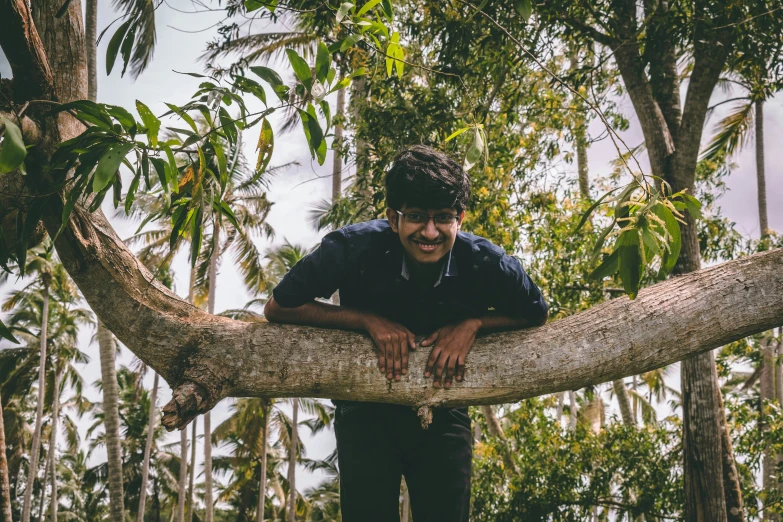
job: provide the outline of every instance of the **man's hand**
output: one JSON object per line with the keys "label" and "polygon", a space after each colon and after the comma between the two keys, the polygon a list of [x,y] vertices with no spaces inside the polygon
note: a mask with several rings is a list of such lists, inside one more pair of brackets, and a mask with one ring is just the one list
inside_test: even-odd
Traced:
{"label": "man's hand", "polygon": [[381,372],[386,374],[387,379],[401,380],[401,375],[407,374],[409,349],[416,350],[415,337],[408,329],[400,324],[376,315],[368,315],[364,320],[364,328],[372,338],[379,351],[378,358],[378,366]]}
{"label": "man's hand", "polygon": [[445,376],[444,386],[451,389],[451,382],[454,377],[459,381],[465,378],[465,362],[481,325],[481,321],[477,319],[467,319],[460,323],[445,326],[434,332],[421,342],[421,346],[430,346],[434,344],[423,375],[428,378],[435,370],[433,386],[440,389],[440,380]]}

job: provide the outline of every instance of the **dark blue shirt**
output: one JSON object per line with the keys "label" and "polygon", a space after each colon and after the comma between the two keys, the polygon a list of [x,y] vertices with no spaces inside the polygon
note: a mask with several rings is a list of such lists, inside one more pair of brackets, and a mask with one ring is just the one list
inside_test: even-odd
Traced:
{"label": "dark blue shirt", "polygon": [[415,334],[426,335],[447,324],[452,324],[468,318],[483,316],[490,308],[505,315],[528,318],[535,322],[545,317],[548,307],[539,289],[528,276],[517,258],[507,255],[503,249],[476,235],[460,232],[444,264],[440,277],[434,286],[425,288],[408,279],[401,242],[386,220],[374,220],[344,227],[325,236],[317,249],[298,262],[273,290],[274,299],[281,307],[296,307],[312,301],[317,297],[329,298],[339,288],[341,305],[372,312],[403,324]]}

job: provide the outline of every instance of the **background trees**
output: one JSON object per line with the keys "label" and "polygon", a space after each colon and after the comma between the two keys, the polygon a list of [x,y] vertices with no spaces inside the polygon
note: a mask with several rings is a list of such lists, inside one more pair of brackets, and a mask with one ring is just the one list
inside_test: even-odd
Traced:
{"label": "background trees", "polygon": [[[173,108],[171,122],[137,104],[138,118],[109,105],[78,105],[71,108],[101,138],[61,152],[78,163],[82,190],[108,202],[113,196],[145,216],[157,213],[162,234],[144,236],[164,249],[149,258],[158,274],[172,266],[167,251],[187,242],[196,271],[194,293],[213,303],[219,256],[234,245],[253,291],[268,291],[269,273],[283,271],[303,252],[288,247],[269,256],[271,265],[262,268],[263,250],[254,243],[253,230],[264,234],[270,199],[258,173],[269,174],[272,138],[279,130],[268,111],[253,130],[237,95],[280,101],[296,126],[303,122],[311,157],[324,163],[328,144],[346,127],[339,158],[356,167],[343,198],[335,198],[315,216],[321,226],[334,226],[378,215],[383,208],[382,173],[397,148],[409,143],[429,143],[469,159],[475,192],[467,227],[520,254],[546,290],[558,320],[657,280],[664,257],[651,255],[639,240],[630,252],[645,256],[647,271],[593,270],[617,252],[617,226],[604,244],[602,233],[620,215],[638,225],[647,201],[641,191],[597,212],[575,233],[592,196],[597,197],[629,180],[632,158],[624,149],[616,171],[586,169],[587,146],[605,131],[588,124],[598,106],[615,129],[624,130],[633,112],[620,110],[623,94],[629,94],[642,127],[653,175],[700,194],[701,210],[682,198],[675,209],[700,220],[679,232],[687,239],[679,270],[688,271],[704,259],[728,259],[778,242],[771,234],[764,244],[744,244],[709,204],[727,171],[724,154],[698,161],[699,137],[718,73],[740,74],[741,51],[765,34],[776,35],[772,6],[608,3],[535,6],[487,2],[480,13],[464,2],[395,3],[390,34],[384,35],[389,2],[368,3],[343,13],[350,22],[331,29],[340,7],[304,2],[280,6],[274,13],[255,3],[228,8],[267,20],[296,20],[305,64],[285,53],[296,75],[279,78],[254,63],[212,64],[219,78],[203,78],[196,97]],[[737,380],[748,362],[758,365],[760,341],[753,339],[722,349],[716,372],[694,371],[683,382],[711,388],[705,395],[714,404],[702,412],[727,434],[719,441],[699,442],[698,437],[721,432],[687,420],[685,446],[689,459],[705,448],[725,448],[716,481],[678,470],[678,418],[656,424],[667,382],[655,373],[628,382],[629,404],[620,409],[625,427],[613,421],[614,398],[597,382],[561,401],[556,398],[526,401],[498,409],[495,439],[482,419],[475,499],[487,519],[584,519],[597,516],[679,516],[704,503],[720,517],[771,515],[777,509],[774,488],[759,488],[755,480],[761,452],[778,455],[776,415],[742,403],[772,398],[753,384],[726,389],[726,410],[714,390]],[[2,352],[16,362],[0,370],[13,503],[29,495],[32,515],[47,510],[91,521],[108,516],[107,466],[93,464],[79,446],[57,448],[55,401],[61,357],[41,363],[38,350]],[[301,496],[293,480],[276,476],[276,462],[297,459],[296,421],[274,431],[275,442],[262,435],[270,404],[236,403],[250,412],[252,431],[233,434],[221,470],[216,520],[240,512],[247,518],[267,513],[319,520],[335,517],[336,484],[332,480]],[[179,501],[176,474],[187,469],[187,441],[183,460],[150,429],[153,406],[131,371],[119,369],[118,404],[125,511],[138,518],[169,519]],[[100,230],[94,237],[110,237],[109,226],[76,206],[75,217],[84,227],[65,230],[64,258],[92,303],[115,308],[135,287],[102,272],[113,292],[85,284],[100,251],[114,252],[110,242],[77,247],[79,230]],[[68,55],[51,23],[74,29],[79,23],[76,3],[63,18],[41,16],[62,7],[45,3],[36,16],[62,101],[80,97],[81,57]],[[151,10],[134,4],[127,10],[137,32],[107,33],[119,61],[127,61],[133,71],[149,62]],[[2,205],[3,253],[18,257],[32,242],[34,198],[21,194],[13,202],[12,234],[6,234],[10,205]],[[336,110],[317,101],[330,61],[335,70],[330,86],[363,65],[367,72],[352,84],[343,125]],[[129,156],[132,176],[99,167],[106,143],[127,145],[131,140],[138,157]],[[268,54],[293,42],[288,36],[236,39],[243,29],[234,27],[224,33],[249,53]],[[218,321],[190,308],[164,308],[172,296],[145,279],[151,308],[196,321]],[[259,132],[259,164],[238,181],[232,172],[243,151],[240,136]],[[33,434],[26,427],[39,405],[46,463],[28,466]],[[144,312],[132,312],[143,333],[188,339],[189,328],[162,333]],[[15,89],[29,79],[30,96],[50,97],[44,81],[15,73]],[[21,114],[24,100],[10,95],[10,122],[31,137]],[[171,160],[155,127],[169,124],[177,129]],[[22,342],[51,322],[40,319],[23,333],[12,319],[5,319]],[[135,261],[118,254],[109,264],[118,274],[134,273]],[[0,31],[4,51],[18,65],[21,47],[7,45],[14,32]],[[729,433],[740,457],[737,472],[730,470]],[[39,391],[56,390],[48,401],[30,394],[40,369]],[[333,456],[320,463],[304,462],[308,468],[334,472]],[[74,136],[64,114],[55,141]],[[523,48],[575,90],[563,89]],[[31,147],[28,168],[34,176],[41,148]],[[682,77],[690,81],[684,105],[676,99]],[[62,208],[46,215],[53,236]],[[149,507],[137,508],[142,488],[150,493]],[[397,33],[406,64],[400,63],[392,34]],[[3,150],[8,150],[13,128],[6,123]],[[281,448],[263,464],[265,449],[276,444]],[[89,176],[100,171],[105,185],[99,189]],[[160,204],[155,212],[138,205],[146,199]],[[38,336],[59,343],[67,333]],[[756,54],[776,64],[762,44]],[[568,412],[568,430],[560,427],[561,412]],[[42,317],[44,298],[30,310]],[[271,496],[261,495],[268,472]],[[148,486],[143,485],[144,462],[149,462]],[[294,498],[296,510],[284,508],[286,498]],[[686,412],[695,395],[681,398]],[[261,74],[240,74],[250,64]],[[101,403],[95,411],[99,425],[104,417]],[[335,48],[325,55],[317,40]],[[42,117],[32,103],[27,116]],[[650,470],[649,474],[629,475],[629,470]],[[388,62],[395,77],[383,77]],[[252,320],[248,311],[232,315]],[[78,49],[79,31],[70,36]],[[176,352],[162,346],[164,358]],[[56,488],[43,488],[47,476]],[[623,381],[613,386],[622,397]],[[453,131],[468,128],[448,142]],[[480,158],[484,143],[491,154]]]}

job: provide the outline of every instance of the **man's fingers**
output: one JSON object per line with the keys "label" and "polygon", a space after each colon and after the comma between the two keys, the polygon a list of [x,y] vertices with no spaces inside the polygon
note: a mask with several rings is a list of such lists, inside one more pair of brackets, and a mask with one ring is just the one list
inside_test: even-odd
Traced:
{"label": "man's fingers", "polygon": [[456,380],[460,382],[464,379],[466,356],[460,355],[458,358],[457,363],[456,376]]}
{"label": "man's fingers", "polygon": [[407,330],[408,344],[411,350],[416,350],[417,348],[415,341],[415,337],[413,333]]}
{"label": "man's fingers", "polygon": [[404,342],[400,340],[392,341],[393,351],[394,376],[396,380],[399,380],[402,373],[402,347],[404,346]]}
{"label": "man's fingers", "polygon": [[407,338],[403,338],[400,342],[401,364],[401,372],[403,375],[407,374],[408,369],[409,355],[409,342]]}
{"label": "man's fingers", "polygon": [[388,341],[390,342],[385,343],[385,347],[386,361],[385,360],[386,375],[387,379],[392,379],[394,375],[394,345],[392,341]]}
{"label": "man's fingers", "polygon": [[434,377],[434,387],[440,387],[440,385],[444,371],[444,369],[448,361],[449,357],[447,353],[441,353],[435,366]]}
{"label": "man's fingers", "polygon": [[438,338],[440,331],[441,330],[437,330],[431,334],[422,341],[421,344],[423,346],[428,346],[434,343]]}
{"label": "man's fingers", "polygon": [[425,377],[430,377],[433,367],[438,359],[441,349],[436,345],[432,350],[429,357],[425,367]]}

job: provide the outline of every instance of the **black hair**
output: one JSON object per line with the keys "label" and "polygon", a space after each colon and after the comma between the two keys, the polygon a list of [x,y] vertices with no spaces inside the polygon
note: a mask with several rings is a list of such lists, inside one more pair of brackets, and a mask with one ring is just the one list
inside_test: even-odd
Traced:
{"label": "black hair", "polygon": [[442,208],[454,208],[458,213],[463,211],[467,206],[471,190],[469,177],[459,164],[447,155],[430,147],[419,145],[414,145],[403,150],[397,154],[385,178],[387,207],[399,210],[404,206],[435,209]]}

